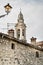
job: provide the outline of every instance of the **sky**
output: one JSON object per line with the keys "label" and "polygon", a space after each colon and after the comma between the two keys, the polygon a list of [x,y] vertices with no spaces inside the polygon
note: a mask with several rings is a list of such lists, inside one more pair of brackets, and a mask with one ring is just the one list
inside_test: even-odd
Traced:
{"label": "sky", "polygon": [[5,9],[4,11],[4,7],[7,3],[11,3],[10,4],[12,7],[12,9],[10,13],[9,14],[9,15],[4,16],[6,17],[0,18],[0,32],[8,33],[7,32],[7,28],[6,30],[7,26],[7,23],[14,23],[14,26],[16,22],[17,24],[18,13],[19,15],[20,9],[21,8],[22,13],[24,17],[24,23],[25,23],[27,27],[26,28],[26,38],[28,42],[30,42],[30,38],[33,37],[37,38],[37,41],[43,41],[43,0],[0,0],[0,15],[6,14]]}

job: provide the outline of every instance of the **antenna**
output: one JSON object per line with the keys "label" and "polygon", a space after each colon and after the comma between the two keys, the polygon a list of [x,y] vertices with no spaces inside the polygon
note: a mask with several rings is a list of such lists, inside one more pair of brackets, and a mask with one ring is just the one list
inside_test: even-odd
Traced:
{"label": "antenna", "polygon": [[15,23],[7,23],[7,29],[9,30],[10,29],[14,29],[15,27]]}

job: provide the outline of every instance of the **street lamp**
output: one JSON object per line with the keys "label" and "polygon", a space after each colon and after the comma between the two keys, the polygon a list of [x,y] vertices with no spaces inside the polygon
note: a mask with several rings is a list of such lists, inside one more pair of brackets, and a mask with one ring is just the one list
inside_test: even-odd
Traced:
{"label": "street lamp", "polygon": [[8,14],[1,15],[0,18],[1,18],[9,14],[12,8],[9,4],[8,2],[8,4],[4,6],[5,10],[5,12]]}

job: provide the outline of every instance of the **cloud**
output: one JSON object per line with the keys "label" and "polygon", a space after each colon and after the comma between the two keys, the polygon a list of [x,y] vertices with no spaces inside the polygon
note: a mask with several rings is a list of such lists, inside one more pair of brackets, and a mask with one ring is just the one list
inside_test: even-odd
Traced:
{"label": "cloud", "polygon": [[21,0],[24,1],[26,3],[43,3],[43,0]]}

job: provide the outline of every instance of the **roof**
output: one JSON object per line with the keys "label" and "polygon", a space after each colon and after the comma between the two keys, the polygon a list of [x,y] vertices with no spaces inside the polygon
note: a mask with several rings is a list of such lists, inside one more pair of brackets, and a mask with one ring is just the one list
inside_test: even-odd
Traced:
{"label": "roof", "polygon": [[43,41],[39,41],[41,42],[37,42],[38,47],[39,46],[42,46],[43,48]]}
{"label": "roof", "polygon": [[9,4],[9,3],[3,7],[7,8],[5,7],[9,6],[11,8],[12,8]]}
{"label": "roof", "polygon": [[15,32],[13,31],[15,30],[12,29],[8,30],[8,32]]}
{"label": "roof", "polygon": [[40,44],[39,45],[39,46],[43,46],[43,43],[42,43]]}
{"label": "roof", "polygon": [[29,38],[32,40],[36,40],[38,38],[31,37],[33,38]]}
{"label": "roof", "polygon": [[2,33],[0,33],[0,37],[2,37],[6,39],[14,41],[19,43],[20,44],[30,47],[37,50],[43,51],[43,48],[41,48],[38,46],[25,42],[19,40],[14,37],[10,37],[9,35]]}

